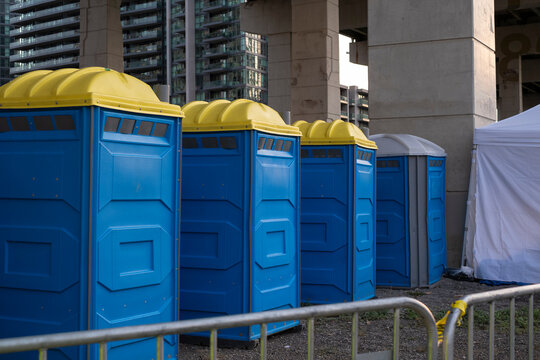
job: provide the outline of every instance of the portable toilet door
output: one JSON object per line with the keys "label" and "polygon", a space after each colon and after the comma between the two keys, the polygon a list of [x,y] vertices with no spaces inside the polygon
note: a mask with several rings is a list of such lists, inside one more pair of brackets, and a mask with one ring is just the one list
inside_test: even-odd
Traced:
{"label": "portable toilet door", "polygon": [[[199,101],[187,104],[182,108],[186,115],[183,126],[182,197],[180,272],[180,320],[188,319],[299,307],[299,138],[301,134],[298,128],[285,124],[277,112],[265,105],[241,99],[233,101],[219,100],[208,103]],[[260,337],[259,325],[221,330],[217,337],[230,340],[251,341]],[[298,325],[297,321],[268,324],[268,335]],[[191,335],[208,336],[208,332]]]}
{"label": "portable toilet door", "polygon": [[303,135],[301,141],[301,291],[303,302],[318,304],[370,299],[375,296],[375,161],[376,144],[367,139],[360,129],[351,123],[336,120],[330,123],[320,120],[311,123],[299,120],[293,124],[301,129]]}
{"label": "portable toilet door", "polygon": [[441,147],[422,138],[406,134],[380,134],[369,137],[378,145],[377,165],[377,285],[399,287],[428,287],[439,281],[446,268],[445,194],[445,175],[446,153]]}
{"label": "portable toilet door", "polygon": [[[94,329],[172,321],[177,320],[177,250],[180,141],[180,107],[159,101],[149,86],[133,77],[108,69],[92,68],[29,72],[0,87],[0,256],[0,338]],[[109,359],[152,358],[155,354],[155,338],[108,343]],[[98,345],[49,349],[48,359],[95,359],[99,358]],[[166,336],[163,350],[167,357],[177,358],[177,341],[175,336]],[[15,354],[17,359],[36,358],[36,352]]]}

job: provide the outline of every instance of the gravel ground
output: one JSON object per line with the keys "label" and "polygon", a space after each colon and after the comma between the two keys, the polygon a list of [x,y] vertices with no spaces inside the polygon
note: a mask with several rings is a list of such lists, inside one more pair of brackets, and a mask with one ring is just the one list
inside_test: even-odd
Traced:
{"label": "gravel ground", "polygon": [[[426,304],[438,321],[447,312],[452,302],[467,294],[504,288],[484,285],[477,282],[457,281],[444,277],[438,284],[429,289],[377,289],[376,296],[380,298],[403,296],[413,297]],[[351,331],[352,323],[351,316],[343,316],[315,319],[315,359],[351,359]],[[360,315],[358,353],[367,353],[392,349],[393,314],[386,312],[371,312]],[[425,330],[414,313],[403,310],[401,319],[400,354],[401,359],[427,359],[426,346],[427,338]],[[269,336],[268,341],[268,359],[305,359],[307,355],[307,327],[304,322],[299,329]],[[509,359],[508,302],[501,302],[496,309],[495,359]],[[475,307],[474,359],[488,359],[488,306]],[[518,298],[516,302],[516,359],[526,359],[528,346],[526,316],[527,298]],[[218,359],[229,360],[258,359],[259,349],[256,343],[249,349],[235,347],[231,348],[219,347]],[[208,347],[182,343],[180,347],[180,359],[187,360],[209,359]],[[464,323],[458,330],[456,334],[455,359],[465,359],[467,348],[467,320],[465,316]],[[535,300],[535,325],[540,322],[540,300]],[[535,358],[540,357],[540,346],[534,348]],[[539,335],[540,327],[535,327],[535,341]],[[439,348],[439,358],[443,357]]]}

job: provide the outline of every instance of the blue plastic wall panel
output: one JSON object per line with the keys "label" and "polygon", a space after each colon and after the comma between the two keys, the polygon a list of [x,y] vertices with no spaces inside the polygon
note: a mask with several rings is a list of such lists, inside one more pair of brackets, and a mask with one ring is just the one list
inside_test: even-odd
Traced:
{"label": "blue plastic wall panel", "polygon": [[353,213],[354,224],[354,301],[368,299],[374,297],[376,284],[375,279],[375,225],[376,221],[375,206],[375,168],[374,164],[376,160],[375,151],[356,147],[354,187],[355,185],[354,198],[354,215]]}
{"label": "blue plastic wall panel", "polygon": [[302,302],[317,304],[351,301],[353,297],[353,259],[352,255],[353,241],[353,228],[351,217],[353,210],[353,204],[351,200],[353,196],[353,167],[355,154],[353,146],[302,146],[301,155],[301,288]]}
{"label": "blue plastic wall panel", "polygon": [[[86,297],[88,193],[88,182],[89,144],[88,139],[90,119],[81,109],[49,109],[41,111],[1,111],[0,119],[0,338],[59,332],[74,331],[86,328]],[[48,359],[77,359],[84,349],[70,348],[49,350]],[[36,359],[37,352],[2,355],[0,359]]]}
{"label": "blue plastic wall panel", "polygon": [[[87,107],[77,108],[1,112],[0,117],[0,256],[3,265],[0,269],[0,337],[8,337],[170,321],[176,320],[177,278],[176,274],[178,186],[178,152],[179,124],[174,119],[162,117],[148,117]],[[155,355],[155,339],[111,344],[109,357],[121,359],[139,356],[150,358]],[[69,359],[86,358],[86,347],[49,350],[48,359]],[[166,337],[166,354],[176,359],[176,338]],[[18,359],[35,358],[35,352],[4,357]]]}
{"label": "blue plastic wall panel", "polygon": [[[254,131],[252,146],[253,183],[251,201],[251,222],[250,227],[251,239],[251,312],[293,308],[300,306],[299,259],[299,216],[300,195],[299,188],[300,169],[299,164],[299,137],[291,137],[275,136]],[[268,334],[274,333],[298,325],[297,321],[268,324]],[[250,332],[250,340],[260,337],[260,326],[253,326]]]}
{"label": "blue plastic wall panel", "polygon": [[408,199],[408,157],[385,157],[377,159],[377,175],[376,248],[376,283],[380,286],[410,286],[410,261]]}
{"label": "blue plastic wall panel", "polygon": [[[250,312],[249,257],[249,220],[251,131],[236,132],[204,133],[183,133],[181,228],[180,276],[180,320]],[[249,327],[219,330],[220,338],[239,340],[249,340]],[[208,332],[196,334],[207,336]]]}
{"label": "blue plastic wall panel", "polygon": [[[93,216],[91,246],[91,296],[90,310],[91,328],[98,329],[173,321],[177,319],[177,247],[180,151],[178,151],[180,138],[180,125],[177,119],[169,117],[145,116],[99,108],[88,108],[93,114],[93,135],[92,212]],[[154,338],[140,340],[109,343],[109,358],[120,359],[152,359],[155,355],[156,343]],[[175,336],[165,336],[164,358],[176,358],[177,349]],[[93,358],[97,358],[97,346],[93,346]]]}
{"label": "blue plastic wall panel", "polygon": [[428,251],[429,283],[430,285],[440,280],[446,268],[446,240],[445,217],[445,173],[446,159],[442,157],[431,157],[427,156],[427,165],[428,169],[427,174],[427,213]]}

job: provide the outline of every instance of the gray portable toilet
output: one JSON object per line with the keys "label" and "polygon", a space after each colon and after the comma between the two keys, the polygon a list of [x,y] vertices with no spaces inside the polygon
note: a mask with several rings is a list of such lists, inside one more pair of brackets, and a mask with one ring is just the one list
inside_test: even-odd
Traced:
{"label": "gray portable toilet", "polygon": [[439,281],[446,268],[445,196],[445,173],[446,153],[441,147],[423,138],[406,134],[378,134],[370,137],[378,146],[377,156],[376,247],[376,282],[378,286],[406,287],[410,288],[421,287],[428,287]]}

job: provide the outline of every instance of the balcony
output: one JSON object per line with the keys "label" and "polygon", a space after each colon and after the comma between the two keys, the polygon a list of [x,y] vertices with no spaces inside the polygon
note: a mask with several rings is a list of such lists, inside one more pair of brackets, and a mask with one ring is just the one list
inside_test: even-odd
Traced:
{"label": "balcony", "polygon": [[215,31],[210,32],[204,35],[203,39],[203,43],[211,43],[220,42],[226,40],[228,40],[233,37],[239,35],[239,32],[231,29],[229,28],[224,28],[226,29],[222,29]]}
{"label": "balcony", "polygon": [[79,57],[73,57],[61,58],[49,60],[42,62],[35,62],[23,63],[17,66],[17,62],[16,65],[10,69],[10,74],[18,74],[23,72],[27,72],[32,70],[47,69],[52,69],[66,66],[71,65],[78,65]]}
{"label": "balcony", "polygon": [[181,32],[185,32],[186,28],[185,23],[186,22],[182,19],[174,21],[171,25],[171,29],[173,33]]}
{"label": "balcony", "polygon": [[185,15],[185,6],[183,5],[174,5],[171,12],[171,17],[173,18],[184,17]]}
{"label": "balcony", "polygon": [[357,114],[356,116],[356,120],[358,121],[369,122],[369,116],[366,114]]}
{"label": "balcony", "polygon": [[223,61],[224,62],[218,62],[209,64],[203,68],[203,73],[214,73],[221,72],[225,70],[227,70],[228,66],[227,67],[227,62]]}
{"label": "balcony", "polygon": [[80,16],[72,16],[74,17],[69,17],[57,20],[50,21],[34,25],[26,25],[10,31],[10,36],[14,37],[22,35],[26,35],[44,30],[50,31],[55,28],[62,27],[62,28],[72,24],[74,25],[78,25],[80,21]]}
{"label": "balcony", "polygon": [[148,11],[149,10],[156,10],[160,9],[159,2],[155,1],[151,1],[151,2],[135,4],[131,4],[127,5],[121,7],[120,12],[121,10],[121,15],[131,15],[139,13],[144,13]]}
{"label": "balcony", "polygon": [[148,40],[160,38],[161,36],[161,31],[157,29],[151,29],[153,30],[134,31],[127,33],[123,33],[123,37],[124,43],[132,43],[148,41]]}
{"label": "balcony", "polygon": [[139,57],[143,56],[154,55],[161,52],[161,47],[156,43],[152,43],[154,44],[146,44],[136,45],[125,47],[124,48],[124,57]]}
{"label": "balcony", "polygon": [[362,98],[363,99],[358,99],[357,101],[357,105],[361,107],[368,107],[368,99]]}
{"label": "balcony", "polygon": [[220,25],[226,23],[234,22],[235,21],[239,21],[239,19],[232,13],[234,12],[229,12],[227,13],[220,14],[212,16],[211,16],[204,22],[202,26],[205,27],[211,27],[216,25]]}
{"label": "balcony", "polygon": [[222,89],[239,86],[241,85],[239,81],[221,80],[217,80],[215,81],[205,82],[203,85],[203,89],[206,90],[211,90]]}
{"label": "balcony", "polygon": [[207,64],[201,71],[206,74],[232,71],[244,67],[243,62],[238,61],[238,59],[230,58],[223,61]]}
{"label": "balcony", "polygon": [[143,26],[157,24],[161,22],[161,19],[156,15],[152,15],[150,16],[139,18],[132,18],[124,20],[121,21],[122,27],[124,29],[130,29]]}
{"label": "balcony", "polygon": [[156,67],[160,66],[160,60],[156,57],[152,58],[148,58],[136,60],[132,60],[124,61],[125,72],[126,71],[130,71],[148,69],[156,68]]}
{"label": "balcony", "polygon": [[173,37],[172,44],[172,48],[181,47],[185,46],[185,38],[184,36],[180,36],[176,35],[178,36]]}
{"label": "balcony", "polygon": [[138,73],[135,74],[138,79],[145,82],[149,83],[150,82],[156,82],[158,81],[158,77],[160,74],[160,70],[152,70],[154,71],[150,71]]}
{"label": "balcony", "polygon": [[203,7],[205,11],[212,11],[224,9],[229,7],[232,5],[229,3],[233,3],[235,1],[225,0],[207,0],[203,2]]}
{"label": "balcony", "polygon": [[79,44],[63,44],[39,50],[20,50],[10,57],[10,62],[16,62],[22,60],[26,60],[26,61],[37,58],[46,56],[49,57],[52,55],[59,55],[63,53],[72,52],[79,52]]}
{"label": "balcony", "polygon": [[19,38],[12,42],[11,41],[10,48],[13,50],[31,47],[35,47],[37,45],[43,44],[51,42],[57,42],[66,39],[74,39],[80,37],[80,30],[69,30],[64,32],[47,35],[35,37],[23,38]]}
{"label": "balcony", "polygon": [[52,8],[41,10],[29,12],[12,18],[10,20],[11,25],[21,24],[27,22],[45,18],[49,16],[58,16],[58,14],[65,13],[78,10],[80,9],[79,3],[72,3]]}
{"label": "balcony", "polygon": [[178,48],[172,51],[172,58],[173,62],[184,61],[186,56],[185,48]]}
{"label": "balcony", "polygon": [[204,10],[207,11],[214,11],[237,6],[244,2],[243,0],[205,0],[203,3]]}
{"label": "balcony", "polygon": [[181,75],[184,75],[186,71],[186,67],[185,63],[180,63],[173,65],[171,71],[173,77],[177,77]]}
{"label": "balcony", "polygon": [[36,6],[52,3],[56,3],[57,0],[34,0],[24,1],[20,0],[14,4],[10,6],[10,11],[11,13],[15,13],[20,10],[33,8],[34,7],[38,7]]}
{"label": "balcony", "polygon": [[224,44],[218,46],[206,49],[203,52],[203,56],[206,57],[210,57],[226,55],[229,51],[227,46]]}

